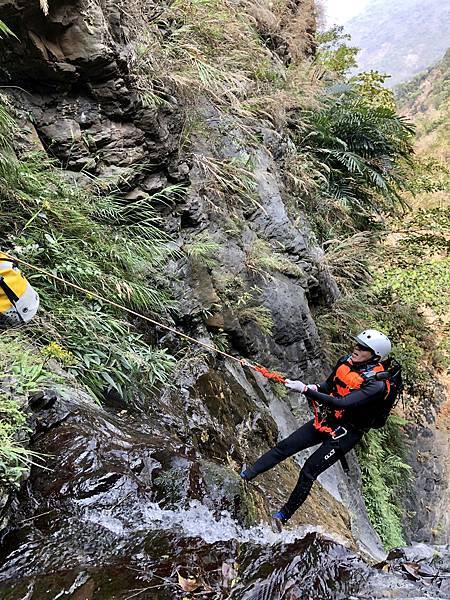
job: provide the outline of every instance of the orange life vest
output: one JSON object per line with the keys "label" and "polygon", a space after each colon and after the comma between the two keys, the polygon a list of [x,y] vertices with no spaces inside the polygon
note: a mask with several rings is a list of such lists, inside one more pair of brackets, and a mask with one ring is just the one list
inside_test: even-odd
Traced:
{"label": "orange life vest", "polygon": [[[351,365],[352,367],[351,358],[340,365],[336,371],[333,381],[335,391],[333,391],[331,395],[346,396],[355,390],[360,389],[367,380],[363,375],[351,369]],[[369,367],[366,372],[381,372],[385,371],[385,368],[380,362],[374,366]],[[335,410],[334,415],[337,420],[343,417],[344,411],[342,410]],[[386,380],[387,391],[386,395],[389,394],[390,388],[390,382]]]}
{"label": "orange life vest", "polygon": [[[368,380],[362,374],[352,369],[352,364],[351,359],[347,359],[337,367],[333,382],[334,391],[330,394],[333,396],[345,396],[356,390],[361,388]],[[314,427],[320,431],[334,434],[334,430],[325,424],[326,419],[320,420],[316,404],[312,403],[315,415],[314,422]],[[366,369],[365,373],[376,372],[382,372],[386,370],[383,364],[379,363]],[[344,409],[334,409],[334,416],[337,420],[342,419],[344,415]],[[386,396],[390,393],[390,383],[387,379],[385,382],[387,387]]]}
{"label": "orange life vest", "polygon": [[[368,380],[358,372],[353,371],[348,360],[340,365],[336,371],[333,382],[336,392],[331,394],[333,395],[346,396],[351,392],[360,388]],[[369,368],[366,372],[381,372],[385,371],[385,368],[380,362],[374,366]]]}

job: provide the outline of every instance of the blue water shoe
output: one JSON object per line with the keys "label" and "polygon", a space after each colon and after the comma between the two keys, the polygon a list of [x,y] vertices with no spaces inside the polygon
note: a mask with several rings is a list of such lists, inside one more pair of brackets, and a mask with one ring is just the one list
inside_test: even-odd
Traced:
{"label": "blue water shoe", "polygon": [[284,525],[288,522],[289,518],[283,511],[284,510],[280,510],[276,512],[272,517],[274,520],[279,522],[280,524]]}
{"label": "blue water shoe", "polygon": [[258,475],[250,468],[246,468],[245,464],[243,469],[240,473],[240,477],[245,481],[250,481],[256,477]]}

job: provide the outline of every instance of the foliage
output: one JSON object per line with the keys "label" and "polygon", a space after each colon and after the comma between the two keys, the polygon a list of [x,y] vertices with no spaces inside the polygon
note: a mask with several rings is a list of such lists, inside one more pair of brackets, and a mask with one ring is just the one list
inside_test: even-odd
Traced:
{"label": "foliage", "polygon": [[349,79],[352,86],[352,93],[360,100],[364,102],[367,106],[385,108],[395,112],[396,106],[395,98],[393,92],[385,86],[385,82],[389,77],[389,75],[380,73],[377,71],[372,70],[370,71],[362,72]]}
{"label": "foliage", "polygon": [[377,239],[375,235],[368,231],[362,231],[342,239],[329,239],[323,245],[324,250],[323,261],[324,266],[331,274],[337,283],[341,292],[348,296],[355,292],[357,289],[363,286],[368,286],[372,278],[369,263],[369,257],[376,247]]}
{"label": "foliage", "polygon": [[205,97],[213,103],[216,110],[224,110],[235,117],[237,127],[241,125],[254,137],[254,132],[248,131],[248,120],[256,115],[278,122],[285,122],[290,109],[313,99],[312,89],[318,81],[318,70],[304,61],[305,52],[313,45],[314,11],[311,0],[301,6],[282,2],[258,4],[244,0],[231,3],[226,0],[177,0],[173,2],[162,3],[154,10],[149,27],[142,27],[148,20],[148,11],[135,3],[133,10],[127,11],[128,26],[131,32],[130,43],[134,44],[137,58],[131,65],[141,97],[146,103],[155,106],[171,105],[175,98],[183,100],[188,121],[200,97],[204,106]]}
{"label": "foliage", "polygon": [[6,35],[11,35],[15,37],[17,37],[8,27],[1,19],[0,21],[0,38]]}
{"label": "foliage", "polygon": [[0,93],[0,194],[1,192],[1,182],[3,181],[8,182],[13,181],[17,178],[18,172],[18,162],[11,146],[11,140],[12,136],[15,132],[15,124],[8,111],[6,101],[4,101],[3,97]]}
{"label": "foliage", "polygon": [[285,255],[275,250],[266,241],[257,238],[253,243],[247,255],[246,262],[247,268],[252,271],[259,274],[264,279],[271,277],[271,271],[276,271],[299,278],[305,277],[305,274],[301,267],[292,261]]}
{"label": "foliage", "polygon": [[[414,166],[414,171],[408,186],[408,190],[413,196],[409,203],[419,207],[424,206],[431,207],[436,197],[438,203],[440,203],[441,198],[450,192],[450,171],[447,165],[443,161],[438,158],[430,157],[418,157]],[[430,195],[435,193],[435,198]]]}
{"label": "foliage", "polygon": [[155,17],[149,30],[145,31],[137,24],[139,42],[137,48],[138,60],[136,68],[142,90],[150,89],[155,97],[164,98],[168,90],[174,90],[181,96],[199,95],[212,95],[216,101],[226,100],[231,101],[247,93],[254,83],[271,70],[271,58],[260,43],[257,34],[249,19],[242,18],[242,7],[231,5],[221,0],[191,0],[185,2],[177,1],[163,5],[161,10]]}
{"label": "foliage", "polygon": [[220,244],[214,241],[208,232],[203,232],[194,239],[191,243],[185,244],[183,248],[186,254],[196,262],[204,265],[210,268],[216,266],[217,262],[214,256],[220,248]]}
{"label": "foliage", "polygon": [[214,345],[219,351],[228,353],[230,350],[230,341],[226,333],[223,329],[219,328],[218,333],[212,335]]}
{"label": "foliage", "polygon": [[380,295],[390,294],[392,301],[400,297],[402,302],[415,306],[430,306],[436,314],[444,315],[448,310],[450,305],[450,257],[440,258],[432,258],[423,263],[417,263],[417,256],[413,254],[408,256],[406,254],[395,265],[385,269],[376,277],[374,284],[375,291]]}
{"label": "foliage", "polygon": [[357,61],[356,57],[359,51],[357,47],[350,46],[346,43],[351,41],[351,36],[344,32],[344,26],[336,26],[324,32],[320,32],[316,34],[316,41],[318,45],[318,49],[315,59],[317,64],[323,67],[327,73],[331,74],[338,79],[344,78],[350,70],[357,66]]}
{"label": "foliage", "polygon": [[[175,360],[166,350],[151,347],[144,335],[140,334],[124,319],[97,300],[81,300],[70,294],[66,294],[64,303],[57,294],[48,298],[45,331],[48,336],[52,335],[59,345],[63,345],[69,356],[75,357],[75,362],[64,362],[64,355],[55,357],[66,365],[67,370],[81,380],[100,401],[106,392],[113,390],[130,403],[139,408],[145,408],[149,395],[156,387],[169,384]],[[48,339],[45,334],[41,333],[41,339]],[[49,350],[47,345],[44,350]]]}
{"label": "foliage", "polygon": [[302,135],[298,137],[297,144],[305,150],[309,151],[326,170],[327,176],[327,194],[352,207],[358,213],[366,216],[372,212],[380,209],[391,210],[403,202],[398,193],[402,186],[404,174],[401,169],[402,163],[409,161],[412,153],[412,140],[413,128],[408,121],[389,108],[380,106],[372,106],[350,93],[345,93],[328,97],[322,110],[310,112],[303,116],[307,124],[302,127]]}
{"label": "foliage", "polygon": [[249,290],[245,288],[245,283],[241,278],[225,277],[219,277],[216,282],[218,293],[224,306],[232,310],[242,323],[253,322],[260,330],[265,335],[271,335],[274,324],[270,309],[261,305],[258,298],[261,292],[260,288],[254,286]]}
{"label": "foliage", "polygon": [[403,436],[402,427],[406,422],[398,417],[391,416],[384,428],[371,430],[363,438],[357,452],[362,474],[363,491],[366,508],[372,525],[379,535],[386,549],[406,545],[403,537],[399,491],[405,489],[405,480],[411,471],[411,467],[405,463],[404,450],[401,441]]}
{"label": "foliage", "polygon": [[52,357],[58,360],[64,365],[68,366],[72,365],[76,363],[76,357],[69,351],[56,342],[53,341],[43,348],[42,347],[42,352],[44,356]]}
{"label": "foliage", "polygon": [[262,306],[245,306],[240,308],[237,312],[240,321],[244,322],[254,322],[263,335],[270,336],[274,325],[271,312],[269,308]]}
{"label": "foliage", "polygon": [[18,484],[22,476],[28,469],[33,462],[39,462],[41,457],[24,447],[28,432],[25,403],[28,392],[40,386],[53,385],[58,382],[58,377],[46,369],[44,358],[35,352],[17,332],[3,332],[0,341],[0,359],[2,363],[0,402],[0,485],[10,486]]}
{"label": "foliage", "polygon": [[[410,376],[410,380],[423,381],[426,377],[420,365],[424,360],[439,369],[444,368],[450,363],[450,358],[446,342],[445,328],[450,310],[450,265],[448,255],[448,234],[450,221],[448,208],[433,208],[428,210],[423,209],[411,215],[400,224],[401,229],[396,238],[396,246],[385,246],[381,255],[382,261],[374,270],[373,290],[380,304],[385,310],[389,327],[399,342],[397,346]],[[397,318],[397,326],[393,317]]]}
{"label": "foliage", "polygon": [[4,485],[9,486],[18,484],[22,476],[27,470],[32,460],[32,454],[23,447],[20,442],[21,436],[26,433],[26,418],[18,402],[5,394],[0,393],[0,485]]}
{"label": "foliage", "polygon": [[234,200],[245,207],[249,205],[260,207],[257,197],[256,190],[256,183],[252,168],[250,157],[245,160],[237,157],[232,159],[220,160],[210,156],[200,155],[196,154],[193,158],[203,174],[206,180],[221,198],[230,203]]}
{"label": "foliage", "polygon": [[[167,320],[175,306],[168,289],[165,267],[174,253],[170,239],[163,231],[148,199],[129,201],[113,197],[101,197],[86,193],[65,183],[56,168],[46,158],[36,154],[27,155],[19,161],[10,151],[9,144],[15,126],[5,107],[0,104],[0,151],[5,158],[0,171],[1,236],[12,253],[65,280],[138,311],[157,313]],[[28,272],[27,276],[39,290],[44,317],[43,322],[32,324],[28,330],[37,342],[55,355],[55,342],[65,353],[55,357],[65,364],[100,398],[113,388],[130,401],[136,401],[138,382],[149,386],[165,382],[174,360],[164,352],[151,348],[144,337],[124,319],[120,311],[86,297],[41,273]],[[177,186],[172,186],[159,193],[158,198],[169,202],[183,191]]]}

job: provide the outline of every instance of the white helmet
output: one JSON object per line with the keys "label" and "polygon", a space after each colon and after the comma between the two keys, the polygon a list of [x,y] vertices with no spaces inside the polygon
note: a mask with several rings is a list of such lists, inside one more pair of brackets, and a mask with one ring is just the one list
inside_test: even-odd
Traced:
{"label": "white helmet", "polygon": [[15,326],[24,324],[31,320],[37,313],[39,306],[39,296],[32,286],[28,283],[24,293],[17,300],[11,308],[0,314],[0,318],[4,321],[7,326]]}
{"label": "white helmet", "polygon": [[374,329],[366,329],[354,337],[357,343],[362,345],[373,351],[380,359],[386,358],[391,351],[392,347],[390,340],[386,335]]}

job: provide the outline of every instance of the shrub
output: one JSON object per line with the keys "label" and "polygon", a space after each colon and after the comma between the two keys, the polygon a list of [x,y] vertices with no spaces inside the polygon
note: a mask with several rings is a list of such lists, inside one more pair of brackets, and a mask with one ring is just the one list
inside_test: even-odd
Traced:
{"label": "shrub", "polygon": [[59,383],[59,378],[45,368],[45,359],[36,352],[21,335],[15,332],[3,332],[0,341],[0,358],[2,365],[0,400],[0,483],[6,487],[17,485],[24,474],[34,462],[42,463],[42,457],[26,448],[27,438],[29,430],[27,425],[26,400],[29,392],[39,387],[53,385]]}

